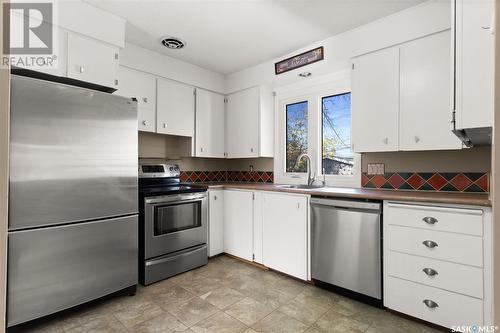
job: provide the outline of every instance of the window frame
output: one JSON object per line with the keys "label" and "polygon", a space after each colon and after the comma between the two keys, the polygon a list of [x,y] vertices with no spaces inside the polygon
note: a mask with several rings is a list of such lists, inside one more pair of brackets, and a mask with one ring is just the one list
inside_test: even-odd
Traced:
{"label": "window frame", "polygon": [[[307,100],[308,104],[308,153],[311,158],[311,176],[316,175],[316,183],[320,184],[324,177],[327,186],[361,187],[361,155],[354,153],[354,171],[352,176],[338,175],[323,175],[322,170],[322,98],[351,92],[350,71],[341,72],[305,81],[301,81],[295,84],[275,89],[276,96],[275,101],[275,145],[274,164],[275,182],[286,184],[305,184],[307,180],[307,173],[293,172],[286,172],[286,105],[292,104]],[[352,112],[351,114],[351,136],[352,130]]]}

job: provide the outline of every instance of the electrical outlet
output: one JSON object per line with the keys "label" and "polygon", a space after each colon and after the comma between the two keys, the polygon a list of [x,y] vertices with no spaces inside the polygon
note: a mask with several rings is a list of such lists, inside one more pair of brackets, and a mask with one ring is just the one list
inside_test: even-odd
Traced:
{"label": "electrical outlet", "polygon": [[368,175],[384,175],[385,173],[385,165],[382,163],[369,163],[367,167]]}

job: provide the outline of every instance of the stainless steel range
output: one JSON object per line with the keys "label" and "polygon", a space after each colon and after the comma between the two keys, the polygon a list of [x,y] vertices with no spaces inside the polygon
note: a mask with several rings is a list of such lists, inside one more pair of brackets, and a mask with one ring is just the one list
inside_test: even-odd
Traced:
{"label": "stainless steel range", "polygon": [[187,186],[180,184],[180,172],[178,166],[174,164],[161,164],[139,163],[139,203],[140,207],[139,220],[140,249],[139,268],[139,280],[144,286],[206,264],[208,260],[207,245],[207,228],[208,218],[206,189]]}

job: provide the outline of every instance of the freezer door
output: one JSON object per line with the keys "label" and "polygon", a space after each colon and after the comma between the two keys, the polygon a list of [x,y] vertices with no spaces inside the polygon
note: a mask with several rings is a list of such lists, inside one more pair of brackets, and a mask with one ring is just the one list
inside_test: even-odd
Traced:
{"label": "freezer door", "polygon": [[10,183],[10,209],[9,230],[15,230],[69,222],[89,220],[137,213],[137,117],[136,102],[120,97],[95,91],[13,75],[11,93]]}
{"label": "freezer door", "polygon": [[138,280],[138,238],[137,215],[107,220],[23,231],[9,232],[8,239],[8,327],[62,310],[97,298],[136,284]]}

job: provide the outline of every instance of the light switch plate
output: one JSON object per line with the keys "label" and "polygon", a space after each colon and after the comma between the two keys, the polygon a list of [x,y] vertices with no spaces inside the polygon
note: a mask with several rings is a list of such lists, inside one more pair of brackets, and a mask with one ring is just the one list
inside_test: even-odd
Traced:
{"label": "light switch plate", "polygon": [[385,173],[385,165],[382,163],[369,163],[367,166],[368,172],[366,172],[370,175],[384,175]]}

